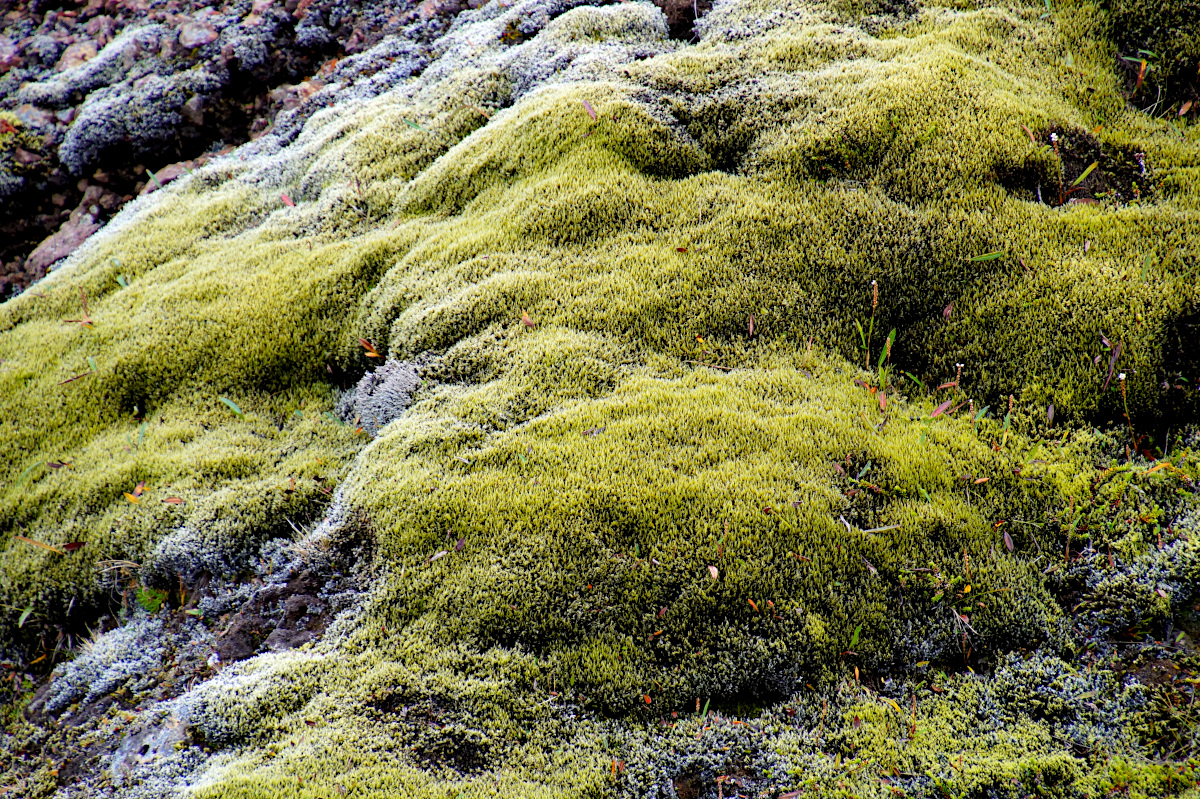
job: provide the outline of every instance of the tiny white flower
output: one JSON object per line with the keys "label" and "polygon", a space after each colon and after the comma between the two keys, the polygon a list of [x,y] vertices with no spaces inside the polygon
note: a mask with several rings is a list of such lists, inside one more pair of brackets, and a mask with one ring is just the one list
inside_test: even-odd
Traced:
{"label": "tiny white flower", "polygon": [[1052,132],[1050,136],[1051,141],[1056,143],[1058,141],[1058,137],[1057,134]]}
{"label": "tiny white flower", "polygon": [[1125,373],[1121,372],[1123,373],[1119,373],[1118,378],[1121,381],[1125,381],[1126,377]]}
{"label": "tiny white flower", "polygon": [[219,654],[214,651],[207,660],[207,664],[209,668],[214,668],[220,664],[221,660]]}

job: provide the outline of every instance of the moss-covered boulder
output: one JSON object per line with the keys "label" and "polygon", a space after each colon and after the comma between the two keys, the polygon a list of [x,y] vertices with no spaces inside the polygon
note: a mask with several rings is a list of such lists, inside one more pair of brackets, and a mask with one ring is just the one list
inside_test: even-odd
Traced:
{"label": "moss-covered boulder", "polygon": [[[1162,796],[1195,786],[1194,649],[1198,567],[1196,421],[1200,372],[1200,139],[1187,118],[1159,119],[1128,103],[1111,36],[1118,13],[1087,3],[719,1],[691,45],[673,39],[654,4],[530,0],[463,11],[420,77],[372,100],[346,99],[314,117],[294,141],[270,134],[135,204],[44,281],[0,308],[1,633],[14,663],[56,664],[82,628],[107,613],[139,627],[125,639],[169,633],[161,668],[176,670],[188,648],[241,633],[257,656],[235,663],[210,658],[184,686],[152,688],[97,660],[133,697],[159,690],[88,790],[97,795],[138,780],[150,791],[207,796],[771,796],[811,787],[831,796]],[[9,740],[38,740],[57,705],[38,695]],[[60,772],[51,763],[13,775],[11,785],[52,795]],[[272,612],[321,641],[246,632]],[[63,686],[93,666],[81,659],[50,694],[92,696]],[[351,601],[341,581],[349,570],[368,588]],[[342,593],[310,587],[318,573]]]}

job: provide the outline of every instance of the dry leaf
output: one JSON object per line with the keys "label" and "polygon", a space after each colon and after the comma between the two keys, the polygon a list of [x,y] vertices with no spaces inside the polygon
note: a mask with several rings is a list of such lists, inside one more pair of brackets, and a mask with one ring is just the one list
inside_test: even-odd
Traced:
{"label": "dry leaf", "polygon": [[931,414],[930,418],[935,418],[941,415],[951,406],[953,399],[951,399],[944,402],[935,408]]}
{"label": "dry leaf", "polygon": [[87,543],[78,541],[76,542],[70,542],[63,545],[63,550],[67,552],[72,552],[82,548]]}
{"label": "dry leaf", "polygon": [[887,398],[885,393],[881,391],[878,395],[878,399],[879,407],[881,412],[886,410],[887,404]]}
{"label": "dry leaf", "polygon": [[1014,545],[1010,534],[1006,531],[1003,535],[1003,539],[1005,546],[1010,552],[1014,551]]}
{"label": "dry leaf", "polygon": [[528,328],[531,329],[535,328],[536,325],[526,311],[522,309],[521,323]]}
{"label": "dry leaf", "polygon": [[360,337],[359,341],[366,352],[366,357],[377,358],[382,358],[373,345],[367,340]]}
{"label": "dry leaf", "polygon": [[171,504],[175,504],[180,505],[185,503],[185,500],[179,497],[174,496],[163,499],[163,502]]}
{"label": "dry leaf", "polygon": [[35,540],[22,535],[14,535],[15,539],[42,549],[61,555],[65,553],[56,547]]}
{"label": "dry leaf", "polygon": [[708,565],[708,570],[712,579],[717,580],[719,576],[719,572],[716,566]]}
{"label": "dry leaf", "polygon": [[589,115],[593,120],[597,120],[597,114],[590,102],[586,100],[582,100],[582,104]]}
{"label": "dry leaf", "polygon": [[295,207],[295,202],[285,193],[281,193],[281,199],[284,204],[289,207]]}

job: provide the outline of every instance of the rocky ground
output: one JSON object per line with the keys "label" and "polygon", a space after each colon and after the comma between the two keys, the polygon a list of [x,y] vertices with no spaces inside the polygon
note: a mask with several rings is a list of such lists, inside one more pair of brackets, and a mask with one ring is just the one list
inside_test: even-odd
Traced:
{"label": "rocky ground", "polygon": [[70,799],[327,799],[344,796],[684,799],[1197,798],[1200,781],[1200,349],[1200,129],[1194,124],[1200,9],[1128,0],[720,0],[714,3],[545,0],[248,3],[5,7],[0,168],[11,278],[0,311],[0,796]]}
{"label": "rocky ground", "polygon": [[[0,299],[18,292],[75,249],[136,195],[154,191],[209,160],[274,128],[281,113],[295,131],[306,116],[329,103],[329,95],[313,98],[326,85],[362,82],[386,71],[390,75],[371,89],[374,93],[418,71],[430,58],[429,47],[462,9],[481,5],[484,0],[383,0],[366,4],[344,0],[243,0],[221,3],[188,0],[94,0],[78,3],[2,0],[0,12]],[[660,0],[676,37],[690,38],[694,14],[711,6],[711,1]],[[394,38],[394,51],[364,61],[343,61],[372,47],[386,37]]]}

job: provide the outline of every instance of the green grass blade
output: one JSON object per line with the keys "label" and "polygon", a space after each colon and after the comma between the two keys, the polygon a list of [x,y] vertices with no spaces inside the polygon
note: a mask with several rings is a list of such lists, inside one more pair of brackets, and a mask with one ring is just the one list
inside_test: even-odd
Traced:
{"label": "green grass blade", "polygon": [[1084,181],[1098,165],[1098,162],[1094,162],[1071,184],[1071,188],[1074,188]]}
{"label": "green grass blade", "polygon": [[240,417],[244,417],[244,414],[238,405],[226,397],[222,396],[218,398],[234,412]]}

